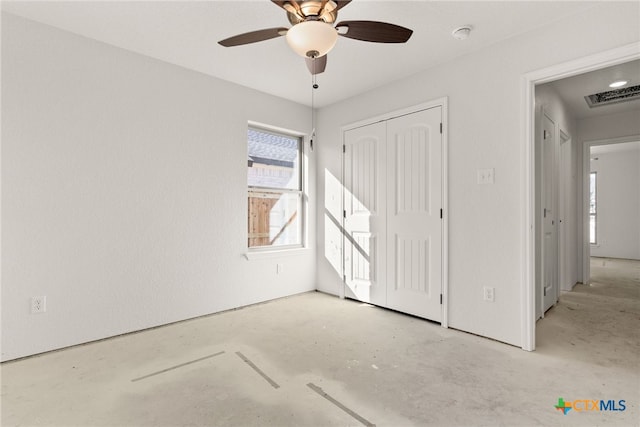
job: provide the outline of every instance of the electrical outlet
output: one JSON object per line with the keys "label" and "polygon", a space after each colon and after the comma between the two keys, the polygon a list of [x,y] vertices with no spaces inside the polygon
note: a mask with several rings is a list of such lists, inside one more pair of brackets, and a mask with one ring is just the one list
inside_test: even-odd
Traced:
{"label": "electrical outlet", "polygon": [[486,287],[486,286],[483,288],[484,292],[484,300],[490,302],[494,302],[495,300],[495,288],[491,287]]}
{"label": "electrical outlet", "polygon": [[36,296],[31,298],[31,313],[33,314],[46,312],[46,296]]}

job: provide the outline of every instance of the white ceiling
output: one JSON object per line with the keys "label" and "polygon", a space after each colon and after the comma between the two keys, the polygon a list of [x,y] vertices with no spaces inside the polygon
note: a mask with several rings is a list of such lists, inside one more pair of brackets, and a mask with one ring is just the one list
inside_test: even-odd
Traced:
{"label": "white ceiling", "polygon": [[633,151],[640,152],[640,142],[627,142],[627,143],[605,144],[607,145],[592,146],[590,150],[591,155],[603,154],[608,153],[612,153]]}
{"label": "white ceiling", "polygon": [[[311,101],[311,78],[302,59],[291,51],[283,38],[232,48],[223,48],[216,42],[230,36],[258,29],[283,26],[289,27],[285,12],[268,0],[246,1],[132,1],[104,1],[2,1],[2,10],[164,61],[308,105]],[[330,52],[326,71],[318,76],[319,89],[315,93],[315,106],[324,106],[361,93],[503,40],[581,12],[598,4],[594,2],[518,1],[385,1],[355,0],[340,11],[338,20],[369,20],[390,22],[413,29],[414,33],[408,43],[402,45],[366,43],[341,37],[334,50]],[[469,40],[459,41],[450,36],[454,28],[471,23],[474,29]]]}

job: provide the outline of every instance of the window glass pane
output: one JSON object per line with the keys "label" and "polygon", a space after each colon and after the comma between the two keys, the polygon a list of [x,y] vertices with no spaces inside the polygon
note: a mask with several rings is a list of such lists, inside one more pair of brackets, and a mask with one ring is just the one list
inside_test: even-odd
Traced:
{"label": "window glass pane", "polygon": [[301,193],[295,192],[283,192],[252,190],[248,192],[248,247],[266,247],[296,245],[301,244]]}
{"label": "window glass pane", "polygon": [[300,163],[300,138],[284,135],[280,135],[260,130],[248,128],[248,186],[256,187],[301,190]]}
{"label": "window glass pane", "polygon": [[596,216],[594,215],[590,215],[590,243],[592,244],[596,244]]}

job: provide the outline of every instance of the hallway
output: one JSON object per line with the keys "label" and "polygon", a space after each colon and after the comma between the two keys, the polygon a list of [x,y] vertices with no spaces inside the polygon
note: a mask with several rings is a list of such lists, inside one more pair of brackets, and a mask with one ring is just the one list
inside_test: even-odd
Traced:
{"label": "hallway", "polygon": [[640,364],[640,261],[591,257],[591,284],[577,284],[571,292],[562,292],[558,303],[545,314],[545,318],[537,323],[537,351],[546,354],[565,354],[567,358],[628,370],[637,374]]}

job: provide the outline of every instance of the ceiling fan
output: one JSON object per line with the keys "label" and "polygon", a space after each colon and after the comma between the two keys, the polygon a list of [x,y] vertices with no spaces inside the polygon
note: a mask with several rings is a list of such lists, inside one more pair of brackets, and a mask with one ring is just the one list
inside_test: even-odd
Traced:
{"label": "ceiling fan", "polygon": [[384,22],[358,20],[354,21],[342,21],[334,25],[339,10],[349,4],[351,0],[340,1],[328,0],[278,1],[271,1],[287,12],[287,17],[292,26],[291,28],[279,27],[264,29],[241,34],[219,41],[220,45],[227,47],[243,45],[285,36],[290,47],[297,53],[305,58],[308,70],[314,75],[325,71],[327,60],[327,54],[334,46],[339,36],[370,42],[383,43],[405,43],[414,32],[407,28]]}

